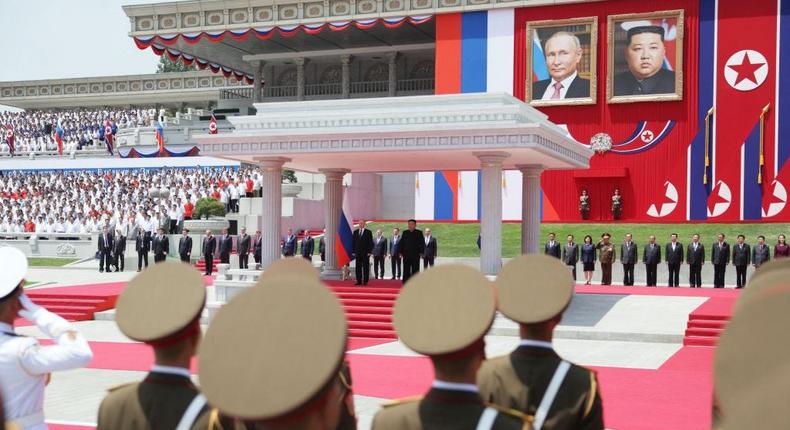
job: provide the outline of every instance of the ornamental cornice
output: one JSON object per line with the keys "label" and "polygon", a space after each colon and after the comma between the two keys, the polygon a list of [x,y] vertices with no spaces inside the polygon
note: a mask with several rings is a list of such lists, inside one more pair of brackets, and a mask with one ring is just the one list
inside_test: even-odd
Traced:
{"label": "ornamental cornice", "polygon": [[56,97],[118,95],[128,93],[150,92],[185,91],[213,89],[242,86],[240,82],[232,78],[226,78],[208,71],[194,71],[196,72],[162,73],[135,75],[95,77],[62,79],[0,82],[0,100],[12,100]]}
{"label": "ornamental cornice", "polygon": [[[408,16],[418,16],[491,9],[541,6],[557,4],[557,0],[281,0],[206,0],[198,1],[167,2],[141,5],[129,5],[122,7],[130,20],[131,28],[130,35],[134,36],[246,29],[253,27],[281,26]],[[583,3],[597,0],[565,0],[561,3]]]}

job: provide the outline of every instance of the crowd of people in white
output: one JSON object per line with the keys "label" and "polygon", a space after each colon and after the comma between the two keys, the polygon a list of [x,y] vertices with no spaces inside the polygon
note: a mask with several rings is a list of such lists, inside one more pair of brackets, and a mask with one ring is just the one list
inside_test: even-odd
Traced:
{"label": "crowd of people in white", "polygon": [[160,227],[170,234],[179,234],[185,219],[191,219],[197,201],[202,198],[215,198],[224,204],[228,212],[237,212],[239,198],[260,196],[262,176],[259,170],[251,168],[213,168],[196,166],[196,168],[168,168],[152,170],[27,172],[0,173],[0,233],[57,233],[72,234],[101,232],[104,227],[125,237],[141,232],[154,232]]}
{"label": "crowd of people in white", "polygon": [[157,110],[152,107],[142,107],[131,109],[108,108],[55,111],[35,110],[16,112],[0,112],[0,155],[10,155],[9,133],[13,135],[14,154],[28,154],[32,152],[57,151],[57,144],[54,134],[59,120],[63,134],[63,149],[67,152],[89,148],[99,144],[102,129],[108,119],[117,129],[133,127],[151,126],[158,117]]}

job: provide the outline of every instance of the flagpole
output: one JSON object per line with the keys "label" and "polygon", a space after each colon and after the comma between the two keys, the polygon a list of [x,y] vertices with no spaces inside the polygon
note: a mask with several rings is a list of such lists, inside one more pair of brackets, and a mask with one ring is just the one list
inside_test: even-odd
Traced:
{"label": "flagpole", "polygon": [[711,107],[707,113],[704,121],[705,125],[705,139],[704,143],[705,147],[705,164],[703,178],[703,184],[708,185],[708,177],[707,172],[710,165],[709,145],[710,143],[710,119],[715,111],[715,107]]}
{"label": "flagpole", "polygon": [[765,117],[768,112],[770,108],[770,103],[767,103],[761,111],[759,125],[760,125],[759,140],[759,157],[758,176],[757,180],[758,184],[762,184],[762,170],[764,166],[765,162],[764,157],[764,127]]}

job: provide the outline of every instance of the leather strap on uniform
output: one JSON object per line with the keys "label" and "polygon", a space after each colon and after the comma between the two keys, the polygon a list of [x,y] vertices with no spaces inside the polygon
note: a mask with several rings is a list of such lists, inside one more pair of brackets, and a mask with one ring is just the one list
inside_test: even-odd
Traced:
{"label": "leather strap on uniform", "polygon": [[570,367],[570,363],[563,360],[560,363],[554,373],[535,415],[533,426],[534,430],[541,430],[543,425],[552,406],[561,385],[565,378]]}
{"label": "leather strap on uniform", "polygon": [[201,410],[202,410],[206,403],[206,399],[203,394],[199,394],[194,397],[182,416],[175,430],[189,430],[192,426]]}
{"label": "leather strap on uniform", "polygon": [[589,373],[590,377],[590,389],[583,417],[587,417],[591,411],[593,406],[596,395],[597,389],[597,382],[596,377],[594,372],[590,371]]}
{"label": "leather strap on uniform", "polygon": [[491,407],[487,407],[482,413],[475,430],[491,430],[498,414],[498,411]]}

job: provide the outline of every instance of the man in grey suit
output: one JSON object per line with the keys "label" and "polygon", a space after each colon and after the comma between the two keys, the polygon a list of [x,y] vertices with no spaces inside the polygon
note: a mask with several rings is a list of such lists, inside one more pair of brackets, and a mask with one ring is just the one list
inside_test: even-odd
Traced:
{"label": "man in grey suit", "polygon": [[752,253],[752,263],[755,268],[759,268],[763,264],[770,260],[770,249],[765,243],[765,237],[761,235],[762,236],[758,236],[758,244],[753,248]]}
{"label": "man in grey suit", "polygon": [[632,234],[628,233],[625,237],[625,241],[621,246],[621,262],[623,266],[624,276],[623,284],[626,286],[634,286],[634,267],[637,260],[637,245],[632,240]]}
{"label": "man in grey suit", "polygon": [[545,244],[544,249],[544,253],[559,259],[561,258],[561,245],[555,240],[556,236],[554,232],[548,234],[549,241]]}
{"label": "man in grey suit", "polygon": [[571,270],[572,275],[574,280],[576,280],[576,265],[578,261],[579,253],[578,245],[574,244],[574,235],[567,235],[567,244],[563,247],[562,252],[562,260]]}
{"label": "man in grey suit", "polygon": [[745,236],[741,234],[737,236],[737,244],[732,249],[732,263],[736,269],[736,288],[742,288],[746,282],[746,275],[751,256],[749,245],[744,243],[745,241]]}
{"label": "man in grey suit", "polygon": [[381,229],[377,229],[373,241],[373,250],[372,252],[374,268],[374,279],[383,279],[385,272],[385,260],[388,252],[387,239],[383,235]]}
{"label": "man in grey suit", "polygon": [[657,267],[661,260],[661,247],[655,243],[656,238],[652,234],[649,238],[649,243],[645,246],[643,254],[643,261],[646,267],[647,281],[647,286],[657,286]]}
{"label": "man in grey suit", "polygon": [[246,228],[242,227],[241,230],[241,234],[237,238],[237,248],[239,260],[239,269],[248,269],[248,259],[250,248],[251,242],[251,238],[246,232]]}
{"label": "man in grey suit", "polygon": [[718,239],[717,243],[713,244],[712,255],[712,259],[711,261],[714,267],[714,288],[723,288],[725,283],[725,277],[726,267],[729,262],[730,256],[730,249],[729,245],[725,240],[725,235],[720,233]]}

